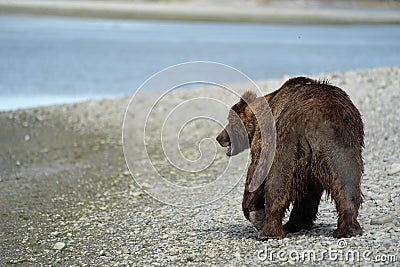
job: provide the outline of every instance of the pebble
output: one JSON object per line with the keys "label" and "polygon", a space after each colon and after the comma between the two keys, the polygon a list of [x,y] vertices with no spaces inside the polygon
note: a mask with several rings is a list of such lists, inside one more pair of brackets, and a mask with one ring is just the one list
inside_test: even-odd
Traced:
{"label": "pebble", "polygon": [[388,171],[388,174],[389,176],[394,175],[400,172],[400,165],[399,163],[395,163],[393,164],[392,164]]}
{"label": "pebble", "polygon": [[371,218],[370,224],[373,225],[381,225],[392,222],[395,218],[395,216],[393,215],[384,215],[382,216],[376,217],[372,219]]}
{"label": "pebble", "polygon": [[394,243],[393,244],[392,240],[385,239],[384,241],[383,239],[382,245],[387,248],[391,247]]}
{"label": "pebble", "polygon": [[176,256],[171,256],[170,259],[170,261],[175,262],[179,261],[179,258]]}
{"label": "pebble", "polygon": [[298,239],[298,241],[297,239],[295,243],[298,244],[302,244],[306,241],[303,239]]}
{"label": "pebble", "polygon": [[167,234],[163,234],[161,237],[161,239],[168,239],[169,237],[169,235]]}
{"label": "pebble", "polygon": [[141,183],[141,186],[144,188],[151,188],[152,186],[152,185],[145,182]]}
{"label": "pebble", "polygon": [[172,255],[178,255],[179,251],[175,248],[171,248],[169,251],[169,254]]}
{"label": "pebble", "polygon": [[50,235],[55,236],[59,235],[59,232],[58,231],[54,231],[50,233]]}
{"label": "pebble", "polygon": [[66,244],[62,242],[57,242],[53,247],[54,250],[59,250],[59,251],[65,248]]}
{"label": "pebble", "polygon": [[135,198],[140,198],[143,194],[144,193],[139,191],[137,192],[132,192],[130,195]]}
{"label": "pebble", "polygon": [[130,249],[128,247],[124,246],[121,248],[121,253],[124,254],[130,254]]}
{"label": "pebble", "polygon": [[109,253],[107,251],[103,250],[101,250],[99,254],[99,256],[109,256]]}
{"label": "pebble", "polygon": [[39,152],[44,153],[48,153],[49,151],[49,149],[48,148],[44,148]]}

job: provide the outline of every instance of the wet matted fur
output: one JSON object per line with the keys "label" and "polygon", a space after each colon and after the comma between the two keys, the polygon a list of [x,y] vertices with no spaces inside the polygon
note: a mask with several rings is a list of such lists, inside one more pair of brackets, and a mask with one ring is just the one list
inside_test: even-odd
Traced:
{"label": "wet matted fur", "polygon": [[[261,147],[260,126],[253,111],[266,101],[257,101],[256,93],[249,91],[244,93],[238,103],[233,106],[228,117],[229,122],[225,129],[218,135],[217,140],[221,145],[228,148],[227,156],[232,156],[250,147],[252,159],[247,174],[242,204],[244,215],[259,231],[259,239],[284,238],[285,232],[296,232],[302,229],[311,229],[316,218],[321,197],[324,190],[334,200],[338,214],[338,224],[333,237],[348,237],[362,234],[362,230],[357,220],[358,212],[362,199],[360,182],[363,171],[362,153],[364,133],[360,113],[343,90],[324,81],[318,81],[303,77],[288,79],[278,90],[264,96],[271,109],[276,129],[276,149],[271,168],[260,187],[250,193],[249,186],[259,160]],[[286,211],[293,202],[293,208],[288,222],[282,226],[282,220]],[[246,131],[235,129],[234,115],[242,121]]]}

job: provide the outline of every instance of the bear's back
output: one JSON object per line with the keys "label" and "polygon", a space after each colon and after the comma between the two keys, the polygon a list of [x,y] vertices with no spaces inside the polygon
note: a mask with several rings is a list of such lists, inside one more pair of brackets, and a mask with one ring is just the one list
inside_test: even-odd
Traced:
{"label": "bear's back", "polygon": [[330,85],[327,80],[319,81],[304,77],[291,78],[281,86],[277,91],[265,96],[269,104],[275,119],[278,137],[282,138],[292,130],[300,127],[302,128],[317,129],[322,125],[329,125],[335,132],[338,138],[342,138],[346,146],[350,146],[363,147],[363,125],[360,114],[346,93],[338,87]]}

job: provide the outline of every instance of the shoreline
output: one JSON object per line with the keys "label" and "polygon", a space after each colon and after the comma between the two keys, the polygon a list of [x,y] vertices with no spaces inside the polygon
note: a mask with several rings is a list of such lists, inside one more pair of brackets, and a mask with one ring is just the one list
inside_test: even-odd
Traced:
{"label": "shoreline", "polygon": [[192,3],[173,3],[165,4],[120,2],[90,1],[81,1],[77,2],[69,1],[38,1],[28,0],[14,1],[0,0],[0,14],[21,14],[44,15],[89,18],[127,19],[140,20],[163,20],[186,21],[234,22],[262,23],[281,24],[400,24],[400,10],[393,11],[387,10],[383,11],[379,11],[372,9],[339,9],[322,7],[314,8],[306,8],[304,7],[296,8],[265,6],[238,5],[235,3],[227,7],[215,4],[208,6]]}
{"label": "shoreline", "polygon": [[[106,101],[116,101],[117,99],[121,99],[127,102],[133,95],[104,95],[82,96],[72,96],[66,95],[56,96],[52,96],[48,96],[40,97],[33,97],[29,103],[22,106],[9,105],[4,109],[0,109],[0,114],[5,113],[16,112],[26,110],[34,110],[51,107],[77,105],[87,103]],[[312,78],[319,79],[324,75],[329,76],[333,74],[344,73],[348,72],[372,70],[375,69],[395,68],[399,67],[395,65],[393,66],[389,66],[370,68],[361,68],[353,70],[349,70],[335,71],[327,73],[322,73],[311,75],[302,74],[296,76],[308,76]],[[273,78],[266,80],[253,80],[256,84],[262,87],[266,84],[271,83],[271,81],[275,81],[274,83],[276,89],[280,86],[279,82],[283,82],[283,78]],[[18,96],[14,97],[9,97],[8,102],[12,102],[11,99],[15,102],[18,101],[23,101],[24,97],[22,96]],[[292,76],[284,75],[285,79],[287,79]],[[41,104],[31,104],[36,102]],[[157,92],[148,92],[151,94]]]}
{"label": "shoreline", "polygon": [[[227,194],[220,199],[208,205],[194,208],[178,208],[164,204],[150,197],[134,181],[125,163],[121,139],[121,127],[126,107],[131,97],[114,99],[95,100],[79,103],[27,109],[0,113],[0,141],[0,212],[3,220],[0,226],[0,265],[87,265],[110,266],[119,264],[147,266],[151,265],[204,266],[227,265],[259,265],[265,263],[257,257],[257,253],[266,246],[276,249],[304,251],[313,249],[318,256],[329,248],[337,249],[337,240],[331,236],[337,220],[334,204],[322,198],[316,225],[311,230],[289,235],[281,240],[257,241],[257,233],[243,216],[240,203],[243,191],[244,179]],[[367,249],[371,251],[372,255],[397,255],[397,261],[385,263],[394,265],[399,261],[398,241],[400,237],[400,162],[398,156],[398,145],[400,141],[400,111],[397,106],[400,99],[400,66],[396,66],[311,75],[312,78],[328,78],[331,83],[344,89],[361,112],[365,127],[365,146],[364,153],[365,171],[362,181],[364,202],[360,210],[359,220],[364,230],[364,235],[347,239],[347,249],[361,253]],[[199,124],[192,127],[189,135],[182,134],[182,145],[189,157],[197,156],[197,137],[215,137],[220,128]],[[194,98],[193,94],[201,92],[217,99],[223,99],[228,104],[234,103],[217,92],[193,89],[179,92],[170,99],[152,122],[161,125],[169,107],[188,99]],[[278,88],[288,77],[257,82],[263,92],[268,93]],[[150,96],[142,95],[132,115],[141,117],[145,106],[153,103]],[[133,175],[148,178],[152,176],[152,168],[143,157],[142,168],[132,170]],[[227,161],[224,148],[217,147],[213,165],[223,168]],[[193,173],[186,175],[184,182],[208,182],[218,175],[204,176]],[[327,264],[333,266],[346,266],[346,260],[318,259],[311,264]],[[175,177],[176,173],[167,168],[160,171],[164,177]],[[244,169],[239,166],[230,174],[234,177],[239,177]],[[133,139],[142,128],[132,124]],[[160,162],[158,154],[152,154],[156,166]],[[372,262],[361,258],[361,266]],[[181,125],[169,124],[179,130]],[[170,134],[165,140],[168,147]],[[188,140],[188,150],[184,146]],[[135,151],[140,155],[144,151]]]}

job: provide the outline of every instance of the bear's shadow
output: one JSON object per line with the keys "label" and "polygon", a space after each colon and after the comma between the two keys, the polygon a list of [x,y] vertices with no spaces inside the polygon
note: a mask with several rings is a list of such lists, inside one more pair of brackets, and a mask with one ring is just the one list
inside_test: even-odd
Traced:
{"label": "bear's shadow", "polygon": [[[230,223],[232,224],[209,227],[205,229],[195,229],[203,235],[209,235],[213,234],[218,233],[230,238],[235,239],[250,239],[257,240],[258,232],[254,227],[247,223],[243,224],[238,223],[234,224]],[[316,223],[311,230],[302,230],[298,232],[294,233],[287,233],[286,237],[289,238],[295,239],[300,236],[305,236],[312,237],[319,236],[332,237],[333,232],[336,228],[336,224]]]}

